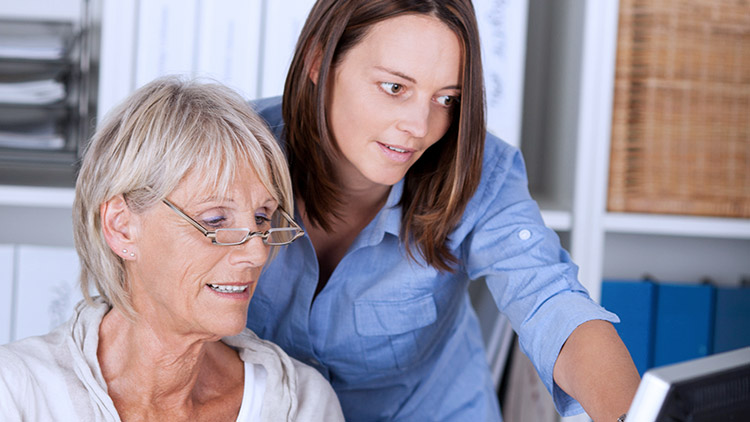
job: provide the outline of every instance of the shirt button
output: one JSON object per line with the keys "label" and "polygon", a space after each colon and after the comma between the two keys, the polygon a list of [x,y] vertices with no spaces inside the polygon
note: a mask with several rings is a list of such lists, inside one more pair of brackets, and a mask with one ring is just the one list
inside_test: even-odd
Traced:
{"label": "shirt button", "polygon": [[523,229],[518,232],[518,238],[522,240],[527,240],[531,237],[531,233],[530,231],[526,229]]}
{"label": "shirt button", "polygon": [[319,366],[320,364],[321,363],[317,360],[313,358],[309,358],[308,361],[308,363],[312,366]]}

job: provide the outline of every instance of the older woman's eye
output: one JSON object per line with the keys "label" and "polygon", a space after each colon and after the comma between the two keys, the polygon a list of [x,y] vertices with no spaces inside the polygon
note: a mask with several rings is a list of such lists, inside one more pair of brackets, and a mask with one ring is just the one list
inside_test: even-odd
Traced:
{"label": "older woman's eye", "polygon": [[436,102],[445,107],[452,107],[458,104],[459,100],[459,98],[455,96],[452,96],[446,95],[444,96],[440,96],[436,98]]}
{"label": "older woman's eye", "polygon": [[259,229],[266,230],[271,228],[271,220],[264,214],[259,214],[255,216],[255,221],[256,225]]}
{"label": "older woman's eye", "polygon": [[403,85],[395,83],[389,82],[383,82],[379,84],[381,85],[380,86],[384,91],[390,95],[397,95],[402,92],[404,88]]}
{"label": "older woman's eye", "polygon": [[226,217],[222,216],[218,216],[214,217],[204,218],[202,221],[204,225],[210,228],[218,229],[219,228],[223,228],[226,223]]}

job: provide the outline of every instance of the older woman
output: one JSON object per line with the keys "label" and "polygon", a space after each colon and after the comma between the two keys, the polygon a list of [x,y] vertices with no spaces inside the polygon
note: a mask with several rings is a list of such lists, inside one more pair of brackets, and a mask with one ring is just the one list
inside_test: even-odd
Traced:
{"label": "older woman", "polygon": [[[113,112],[94,137],[86,153],[76,187],[74,226],[76,245],[81,261],[81,286],[87,301],[79,303],[71,320],[45,336],[29,338],[0,347],[0,420],[326,420],[343,420],[340,405],[330,385],[317,371],[289,357],[278,347],[255,336],[245,325],[248,305],[271,248],[292,242],[304,233],[291,217],[293,201],[285,157],[270,133],[242,99],[224,87],[166,78],[145,85]],[[88,296],[92,286],[100,293],[95,298]]]}

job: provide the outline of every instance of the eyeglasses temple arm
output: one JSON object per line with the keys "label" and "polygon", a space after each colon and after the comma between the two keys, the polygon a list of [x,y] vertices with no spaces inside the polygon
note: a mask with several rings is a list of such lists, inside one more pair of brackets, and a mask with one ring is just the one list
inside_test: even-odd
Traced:
{"label": "eyeglasses temple arm", "polygon": [[278,211],[291,223],[293,227],[303,232],[304,234],[304,230],[299,225],[284,209],[278,207]]}
{"label": "eyeglasses temple arm", "polygon": [[163,202],[176,212],[195,227],[197,229],[202,232],[206,236],[210,235],[208,230],[207,230],[201,225],[169,201],[167,199],[163,199]]}

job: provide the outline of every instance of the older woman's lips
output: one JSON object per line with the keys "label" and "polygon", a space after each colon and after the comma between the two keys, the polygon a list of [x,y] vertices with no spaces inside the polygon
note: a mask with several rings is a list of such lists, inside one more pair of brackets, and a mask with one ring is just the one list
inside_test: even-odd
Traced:
{"label": "older woman's lips", "polygon": [[248,287],[248,284],[238,285],[230,285],[212,284],[208,284],[208,287],[217,292],[222,293],[242,293],[246,291]]}

